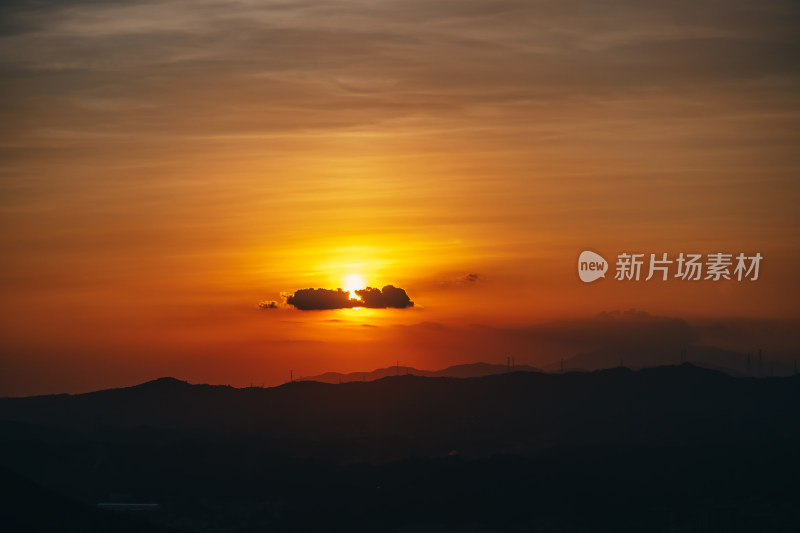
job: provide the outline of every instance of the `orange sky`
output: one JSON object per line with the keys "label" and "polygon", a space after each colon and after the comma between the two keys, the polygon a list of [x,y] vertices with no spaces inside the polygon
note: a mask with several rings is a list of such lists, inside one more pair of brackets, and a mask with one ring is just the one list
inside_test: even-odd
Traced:
{"label": "orange sky", "polygon": [[[630,308],[691,320],[800,320],[800,238],[798,8],[787,2],[723,2],[647,5],[627,0],[601,6],[580,2],[412,1],[276,3],[169,0],[161,3],[6,3],[2,8],[0,103],[0,292],[0,395],[83,390],[129,384],[164,375],[214,383],[281,383],[288,375],[371,369],[400,361],[427,369],[476,360],[504,361],[506,355],[493,334],[464,347],[462,327],[481,326],[511,330]],[[765,258],[758,282],[580,283],[576,273],[577,255],[587,248],[613,259],[618,252],[760,252]],[[417,305],[406,310],[257,311],[257,304],[306,287],[337,288],[354,274],[376,287],[391,284],[404,288]],[[546,364],[557,351],[518,347],[518,362]]]}

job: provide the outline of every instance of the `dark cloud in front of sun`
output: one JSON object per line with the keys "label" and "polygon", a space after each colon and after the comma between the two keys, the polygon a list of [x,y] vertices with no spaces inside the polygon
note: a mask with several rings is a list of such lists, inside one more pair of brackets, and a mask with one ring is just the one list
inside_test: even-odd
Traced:
{"label": "dark cloud in front of sun", "polygon": [[369,287],[355,291],[356,294],[363,303],[362,307],[375,308],[403,308],[412,307],[414,304],[410,299],[404,289],[395,287],[391,285],[387,285],[380,289]]}
{"label": "dark cloud in front of sun", "polygon": [[300,310],[320,310],[341,309],[361,307],[378,309],[379,308],[404,308],[413,307],[414,303],[409,297],[404,289],[387,285],[381,289],[370,287],[354,291],[359,298],[350,298],[350,293],[339,288],[335,289],[314,288],[300,289],[286,296],[286,303]]}

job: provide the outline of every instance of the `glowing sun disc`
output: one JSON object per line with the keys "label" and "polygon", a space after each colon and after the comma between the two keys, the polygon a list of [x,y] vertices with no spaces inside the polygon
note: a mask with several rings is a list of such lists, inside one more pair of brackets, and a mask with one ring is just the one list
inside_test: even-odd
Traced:
{"label": "glowing sun disc", "polygon": [[356,290],[364,288],[366,286],[366,282],[362,274],[349,274],[343,278],[344,290],[348,291],[350,299],[357,299],[358,297],[355,292]]}

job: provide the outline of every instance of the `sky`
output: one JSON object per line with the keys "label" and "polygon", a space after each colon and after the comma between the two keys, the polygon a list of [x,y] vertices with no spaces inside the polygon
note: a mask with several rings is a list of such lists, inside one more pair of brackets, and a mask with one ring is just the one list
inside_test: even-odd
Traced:
{"label": "sky", "polygon": [[[800,349],[793,327],[799,323],[800,199],[800,3],[792,1],[565,2],[481,0],[421,1],[26,1],[8,0],[0,9],[0,395],[76,392],[131,384],[166,375],[197,382],[274,385],[296,375],[374,369],[399,363],[430,369],[476,361],[503,362],[512,351],[518,363],[545,366],[570,353],[571,337],[613,316],[635,331],[641,314],[684,321],[695,329],[722,323],[730,335],[715,335],[716,342],[746,351],[772,343],[787,361]],[[758,280],[614,281],[614,260],[621,253],[762,254]],[[360,285],[401,287],[415,304],[405,308],[304,311],[287,304],[287,297],[306,288],[354,289]],[[577,260],[583,250],[595,251],[612,264],[606,278],[587,284],[578,279]]]}

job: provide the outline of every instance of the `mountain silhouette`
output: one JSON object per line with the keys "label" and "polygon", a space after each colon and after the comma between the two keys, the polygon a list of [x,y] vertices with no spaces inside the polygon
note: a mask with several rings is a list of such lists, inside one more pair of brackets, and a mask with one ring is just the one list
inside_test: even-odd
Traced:
{"label": "mountain silhouette", "polygon": [[466,378],[403,375],[338,384],[301,381],[270,388],[194,385],[168,377],[130,387],[83,394],[0,399],[0,461],[11,491],[20,486],[14,515],[19,530],[33,531],[44,523],[41,513],[84,531],[114,530],[93,522],[98,502],[156,502],[159,511],[110,515],[127,523],[193,531],[631,531],[796,531],[800,522],[800,466],[795,456],[800,439],[800,377],[742,378],[688,364],[633,370],[625,368],[552,374],[520,371]]}
{"label": "mountain silhouette", "polygon": [[[618,367],[622,363],[625,367],[637,369],[680,364],[680,350],[672,346],[659,347],[632,345],[627,346],[614,344],[564,359],[563,363],[565,370],[588,371]],[[792,376],[795,369],[790,365],[775,361],[763,361],[760,369],[756,354],[751,354],[750,372],[748,375],[747,354],[711,346],[693,345],[684,348],[685,360],[696,366],[726,373],[732,376],[741,377]],[[545,371],[553,372],[560,371],[561,362],[543,366]]]}
{"label": "mountain silhouette", "polygon": [[[317,381],[327,383],[342,383],[356,381],[372,381],[386,377],[404,375],[409,375],[429,377],[453,377],[458,378],[479,377],[504,373],[510,370],[508,365],[493,364],[483,362],[455,365],[439,370],[433,371],[423,370],[401,365],[377,369],[369,372],[354,372],[348,373],[328,372],[313,376],[300,378],[301,381]],[[515,365],[513,371],[542,372],[539,368],[527,365]]]}
{"label": "mountain silhouette", "polygon": [[[286,451],[309,440],[320,441],[372,440],[394,438],[419,446],[420,452],[445,453],[455,449],[468,454],[537,451],[550,446],[580,444],[681,444],[697,439],[751,441],[777,436],[798,436],[798,378],[740,379],[689,364],[638,370],[620,368],[584,373],[547,374],[538,372],[514,372],[474,378],[425,377],[409,375],[335,385],[312,381],[301,381],[270,388],[237,389],[229,386],[193,385],[168,377],[131,387],[83,394],[0,399],[0,419],[42,426],[89,430],[101,427],[247,431],[271,436],[275,446]],[[386,446],[379,451],[385,458],[400,457],[405,450]],[[358,447],[352,447],[346,458],[359,459]]]}

